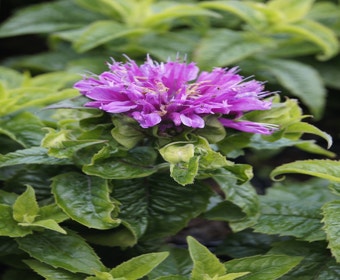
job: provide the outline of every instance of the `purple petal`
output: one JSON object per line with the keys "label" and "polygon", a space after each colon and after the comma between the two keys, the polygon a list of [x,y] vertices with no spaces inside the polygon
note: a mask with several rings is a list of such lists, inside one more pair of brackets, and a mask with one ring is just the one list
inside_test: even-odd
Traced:
{"label": "purple petal", "polygon": [[205,124],[203,119],[197,115],[193,114],[189,116],[188,116],[181,114],[180,113],[180,118],[183,124],[189,127],[198,128],[203,128]]}

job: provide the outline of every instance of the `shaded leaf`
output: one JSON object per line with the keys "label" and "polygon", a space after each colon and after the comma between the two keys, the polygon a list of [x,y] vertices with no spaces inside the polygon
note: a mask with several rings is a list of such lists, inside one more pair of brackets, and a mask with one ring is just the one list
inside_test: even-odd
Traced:
{"label": "shaded leaf", "polygon": [[88,176],[78,173],[73,172],[71,173],[65,173],[53,178],[52,189],[55,199],[59,207],[72,219],[90,228],[103,229],[108,229],[117,226],[120,221],[111,217],[112,212],[115,210],[116,206],[110,199],[109,195],[109,191],[106,180],[101,178]]}
{"label": "shaded leaf", "polygon": [[333,256],[336,258],[337,262],[340,262],[340,237],[339,239],[340,225],[339,219],[340,211],[340,200],[335,200],[337,201],[332,201],[325,204],[322,208],[323,216],[324,216],[323,220],[322,220],[325,225],[324,228],[325,231],[327,236],[327,240],[329,241],[329,246],[328,246],[331,251]]}
{"label": "shaded leaf", "polygon": [[28,253],[32,257],[42,262],[57,268],[62,268],[68,271],[76,273],[77,272],[93,275],[94,271],[103,271],[105,268],[91,247],[79,236],[74,233],[69,232],[65,235],[52,231],[44,231],[42,232],[36,232],[33,234],[17,239],[20,249]]}

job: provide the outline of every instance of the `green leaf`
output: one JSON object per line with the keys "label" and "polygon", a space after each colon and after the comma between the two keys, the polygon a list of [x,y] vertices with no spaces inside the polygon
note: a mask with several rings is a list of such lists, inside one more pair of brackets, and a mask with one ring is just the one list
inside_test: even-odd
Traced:
{"label": "green leaf", "polygon": [[115,126],[111,131],[112,137],[119,143],[125,147],[129,149],[131,149],[136,146],[137,143],[141,141],[144,137],[143,133],[140,131],[140,127],[136,122],[135,120],[129,117],[123,117],[115,118],[113,117],[112,121]]}
{"label": "green leaf", "polygon": [[38,214],[39,210],[39,208],[38,204],[36,200],[34,189],[30,186],[28,186],[25,192],[19,196],[18,197],[13,205],[13,217],[17,222],[21,223],[32,223],[35,219]]}
{"label": "green leaf", "polygon": [[121,17],[125,17],[129,15],[129,9],[133,2],[129,1],[124,1],[120,0],[116,1],[104,0],[99,0],[95,2],[94,2],[90,0],[76,0],[76,3],[80,6],[85,8],[86,9],[114,18]]}
{"label": "green leaf", "polygon": [[287,173],[295,173],[304,174],[326,179],[332,181],[336,182],[340,182],[340,162],[333,160],[301,160],[293,162],[286,164],[284,164],[276,168],[272,171],[270,175],[273,180],[283,180],[285,177],[278,178],[278,176]]}
{"label": "green leaf", "polygon": [[201,7],[213,9],[230,12],[230,13],[234,14],[239,17],[250,25],[255,27],[260,28],[266,23],[266,18],[265,14],[258,10],[253,7],[251,3],[236,1],[204,1],[200,3]]}
{"label": "green leaf", "polygon": [[234,64],[266,49],[272,46],[273,44],[272,40],[257,35],[253,33],[247,32],[234,31],[225,29],[221,30],[217,29],[218,30],[211,30],[201,41],[196,51],[195,50],[194,60],[202,67],[210,70],[210,68],[220,66],[228,66]]}
{"label": "green leaf", "polygon": [[189,248],[190,255],[194,265],[191,276],[191,280],[201,280],[205,279],[204,274],[212,278],[226,274],[226,269],[224,265],[218,260],[218,258],[205,247],[192,237],[188,237],[187,240]]}
{"label": "green leaf", "polygon": [[79,236],[74,233],[68,232],[68,234],[64,235],[54,231],[44,231],[42,232],[36,232],[33,234],[17,239],[20,249],[28,253],[32,257],[42,262],[57,268],[61,268],[74,273],[78,272],[92,275],[96,271],[104,271],[105,268],[91,247]]}
{"label": "green leaf", "polygon": [[[21,86],[24,80],[24,75],[18,72],[13,69],[1,66],[0,69],[0,79],[1,85],[2,83],[4,87],[4,91],[6,89],[10,89],[15,88]],[[3,97],[5,97],[0,95],[2,99]]]}
{"label": "green leaf", "polygon": [[141,255],[133,258],[119,265],[111,270],[110,273],[115,279],[121,277],[127,280],[132,280],[139,279],[146,275],[154,268],[164,260],[170,254],[167,252],[161,252],[157,253],[150,253]]}
{"label": "green leaf", "polygon": [[288,126],[285,132],[286,133],[309,133],[320,136],[321,137],[326,140],[328,145],[327,146],[328,150],[332,145],[332,138],[330,135],[314,126],[308,123],[302,122],[298,122]]}
{"label": "green leaf", "polygon": [[339,43],[337,39],[336,34],[329,28],[315,21],[305,19],[297,22],[293,24],[279,24],[273,25],[270,29],[271,32],[276,33],[284,33],[296,36],[300,39],[308,41],[314,44],[319,47],[323,54],[318,55],[319,60],[325,60],[329,59],[337,54],[339,49]]}
{"label": "green leaf", "polygon": [[271,73],[283,87],[287,88],[292,94],[300,98],[305,105],[307,105],[316,118],[320,118],[322,114],[325,104],[325,98],[326,92],[320,76],[316,70],[310,66],[296,61],[284,59],[267,59],[261,62],[261,67]]}
{"label": "green leaf", "polygon": [[0,155],[0,167],[17,165],[20,164],[34,164],[55,165],[61,165],[70,163],[67,160],[54,158],[47,155],[47,150],[43,148],[37,147],[33,147],[31,148],[22,150],[18,150],[14,152],[8,153],[4,155]]}
{"label": "green leaf", "polygon": [[147,29],[141,28],[130,28],[114,21],[106,20],[108,21],[97,21],[87,26],[76,40],[73,45],[76,51],[82,53],[90,50],[101,45],[109,42],[115,39],[133,37],[147,32]]}
{"label": "green leaf", "polygon": [[293,0],[272,0],[267,3],[268,8],[272,9],[279,12],[280,13],[282,17],[278,19],[278,22],[284,20],[282,21],[289,22],[294,22],[304,18],[311,8],[315,0],[301,0],[297,1]]}
{"label": "green leaf", "polygon": [[157,154],[153,148],[149,147],[137,147],[128,151],[123,158],[123,156],[114,154],[118,152],[116,150],[112,151],[107,147],[105,147],[93,156],[91,163],[83,166],[83,172],[89,175],[99,176],[105,179],[127,179],[145,177],[150,175],[154,173],[158,170],[158,167],[154,165],[155,157],[156,159]]}
{"label": "green leaf", "polygon": [[120,212],[119,216],[123,222],[129,223],[139,237],[143,234],[142,240],[151,240],[168,236],[173,235],[185,226],[192,218],[196,217],[206,209],[211,193],[210,187],[198,181],[193,186],[183,187],[177,184],[166,174],[153,175],[142,179],[126,180],[117,180],[113,182],[113,189],[112,196],[121,203]]}
{"label": "green leaf", "polygon": [[101,178],[88,176],[78,173],[73,172],[71,173],[65,173],[53,178],[52,189],[55,199],[59,207],[71,218],[79,223],[91,228],[102,229],[109,229],[117,226],[121,222],[117,219],[114,219],[110,216],[117,206],[110,199],[108,186],[106,180]]}
{"label": "green leaf", "polygon": [[277,234],[283,236],[294,236],[300,239],[308,241],[325,240],[325,235],[322,229],[320,209],[321,207],[320,203],[315,202],[312,204],[307,201],[295,201],[291,202],[272,200],[267,199],[262,202],[261,216],[253,227],[256,232],[268,234]]}
{"label": "green leaf", "polygon": [[295,279],[299,280],[310,279],[315,279],[319,280],[328,279],[335,279],[339,278],[340,274],[340,264],[336,263],[335,259],[331,257],[330,253],[326,248],[327,244],[324,242],[305,242],[293,240],[278,242],[273,244],[273,248],[267,253],[275,255],[279,254],[283,254],[294,257],[299,256],[303,257],[303,259],[299,264],[286,274],[279,279],[288,280]]}
{"label": "green leaf", "polygon": [[339,217],[340,213],[340,201],[338,200],[336,201],[332,201],[325,204],[322,208],[322,212],[324,217],[322,221],[325,224],[324,229],[326,233],[327,237],[327,239],[329,242],[329,246],[328,246],[331,251],[333,256],[336,258],[337,262],[340,262],[340,241],[339,237],[340,227]]}
{"label": "green leaf", "polygon": [[66,231],[61,227],[60,227],[56,221],[51,219],[46,219],[48,220],[40,220],[28,223],[24,222],[25,223],[19,223],[20,226],[23,226],[32,227],[32,229],[37,228],[35,227],[47,229],[58,232],[64,234],[66,234]]}
{"label": "green leaf", "polygon": [[13,205],[16,200],[18,196],[16,193],[9,192],[3,191],[5,190],[0,190],[0,204]]}
{"label": "green leaf", "polygon": [[18,35],[40,33],[51,33],[60,30],[76,28],[81,26],[97,18],[97,17],[85,10],[81,9],[74,4],[73,1],[58,1],[50,3],[45,3],[36,5],[32,5],[19,11],[0,26],[0,37],[16,36]]}
{"label": "green leaf", "polygon": [[179,162],[175,164],[171,164],[170,167],[171,176],[175,181],[183,186],[187,185],[188,184],[192,184],[198,172],[199,164],[199,157],[194,156],[196,157],[189,158],[191,159],[187,162]]}
{"label": "green leaf", "polygon": [[250,273],[242,277],[242,280],[261,280],[265,279],[268,280],[273,280],[277,279],[299,264],[303,257],[298,257],[279,255],[272,255],[266,256],[257,255],[259,256],[254,256],[240,259],[236,259],[226,262],[225,266],[228,272],[233,272],[235,273],[240,272],[249,271]]}
{"label": "green leaf", "polygon": [[55,268],[51,266],[35,260],[31,259],[27,260],[24,260],[25,264],[27,264],[30,268],[43,277],[47,280],[56,280],[60,279],[65,280],[83,280],[85,276],[86,275],[79,274],[75,274],[60,268]]}
{"label": "green leaf", "polygon": [[[254,224],[258,218],[259,214],[259,204],[258,197],[256,193],[254,188],[247,182],[252,176],[251,168],[246,165],[236,165],[235,169],[231,171],[221,169],[213,175],[213,179],[217,182],[219,186],[224,193],[226,197],[225,199],[240,208],[242,212],[246,215],[245,217],[236,212],[237,216],[228,216],[227,212],[225,218],[228,222],[230,218],[230,224],[231,228],[235,231],[240,231]],[[235,211],[232,212],[235,214],[236,206],[230,209]],[[238,216],[242,219],[237,220],[233,220]]]}
{"label": "green leaf", "polygon": [[41,141],[45,134],[45,133],[42,129],[44,125],[41,120],[30,112],[21,112],[17,114],[1,118],[0,119],[0,133],[4,134],[17,142],[26,148],[33,146],[39,146]]}
{"label": "green leaf", "polygon": [[41,74],[36,76],[30,79],[29,84],[29,86],[36,87],[47,87],[56,91],[61,89],[70,85],[70,86],[79,79],[79,74],[66,72],[62,71],[54,71],[56,72]]}
{"label": "green leaf", "polygon": [[0,204],[0,236],[19,237],[21,237],[32,233],[32,231],[30,228],[20,227],[17,222],[13,219],[13,212],[12,207],[8,205]]}

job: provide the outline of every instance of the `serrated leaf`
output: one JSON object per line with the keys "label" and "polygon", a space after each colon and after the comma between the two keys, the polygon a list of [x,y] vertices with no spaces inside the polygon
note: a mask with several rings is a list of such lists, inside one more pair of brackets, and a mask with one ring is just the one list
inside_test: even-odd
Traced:
{"label": "serrated leaf", "polygon": [[115,39],[133,37],[140,35],[147,32],[149,30],[142,28],[129,28],[117,22],[108,20],[106,21],[97,21],[87,26],[75,41],[73,45],[76,51],[82,53],[90,50],[101,45],[109,42]]}
{"label": "serrated leaf", "polygon": [[339,239],[340,225],[339,219],[340,211],[340,200],[335,200],[337,201],[332,201],[325,204],[322,208],[322,212],[324,217],[321,221],[325,224],[324,229],[326,233],[329,244],[328,246],[332,253],[332,254],[339,263],[340,261],[340,237]]}
{"label": "serrated leaf", "polygon": [[284,59],[266,59],[265,61],[261,61],[261,66],[275,76],[275,77],[282,86],[286,88],[294,95],[300,98],[305,105],[307,105],[316,118],[320,118],[322,114],[325,104],[325,98],[326,92],[321,77],[315,69],[308,65],[296,61]]}
{"label": "serrated leaf", "polygon": [[226,269],[224,265],[220,262],[218,258],[205,247],[192,237],[188,237],[187,240],[189,248],[189,252],[192,260],[193,260],[193,268],[191,276],[191,280],[201,280],[205,279],[204,274],[214,279],[214,277],[222,276],[226,273]]}
{"label": "serrated leaf", "polygon": [[0,236],[19,237],[21,237],[32,233],[32,230],[29,228],[20,227],[17,222],[13,219],[13,214],[12,207],[8,205],[2,204],[0,204]]}
{"label": "serrated leaf", "polygon": [[275,168],[271,173],[270,176],[273,180],[284,180],[285,176],[277,177],[283,174],[289,173],[293,173],[304,174],[321,178],[336,182],[340,182],[340,162],[333,160],[300,160],[285,164]]}
{"label": "serrated leaf", "polygon": [[304,258],[299,264],[286,274],[279,279],[285,280],[298,279],[296,280],[313,279],[319,280],[328,279],[335,279],[339,278],[340,274],[340,264],[336,263],[335,259],[330,256],[330,252],[326,248],[327,244],[324,242],[305,242],[293,240],[277,242],[272,245],[274,247],[267,253],[272,255],[280,254],[284,254],[290,256],[300,256]]}
{"label": "serrated leaf", "polygon": [[90,246],[79,236],[74,233],[69,232],[65,235],[52,231],[45,231],[41,232],[36,232],[33,234],[17,239],[20,249],[28,253],[32,257],[42,262],[57,268],[61,268],[74,273],[78,272],[92,275],[96,271],[104,271],[105,267],[100,261],[98,257]]}
{"label": "serrated leaf", "polygon": [[20,164],[34,164],[55,165],[59,165],[68,164],[69,162],[68,160],[62,159],[58,159],[53,157],[49,157],[47,154],[47,150],[43,148],[37,147],[33,147],[28,149],[18,150],[4,155],[0,155],[0,167],[17,165]]}
{"label": "serrated leaf", "polygon": [[13,205],[13,217],[17,222],[22,223],[32,223],[35,219],[38,214],[39,210],[39,208],[38,204],[36,200],[34,189],[30,186],[28,186],[25,192],[19,196],[18,197]]}
{"label": "serrated leaf", "polygon": [[20,10],[13,16],[3,23],[0,29],[0,37],[4,37],[37,33],[49,33],[61,30],[80,27],[90,21],[97,18],[95,15],[85,10],[78,7],[71,1],[57,1],[57,2],[32,5]]}
{"label": "serrated leaf", "polygon": [[85,276],[86,275],[79,274],[75,274],[60,268],[55,268],[51,266],[35,260],[31,259],[27,260],[24,260],[24,263],[28,265],[30,268],[43,277],[47,280],[56,280],[60,279],[65,280],[83,280]]}
{"label": "serrated leaf", "polygon": [[[211,192],[210,188],[198,181],[192,186],[184,187],[175,183],[168,175],[160,174],[146,177],[142,179],[126,180],[117,180],[113,182],[113,189],[112,196],[120,202],[121,204],[119,217],[124,221],[130,224],[136,235],[140,237],[143,233],[143,239],[153,239],[160,238],[174,234],[185,226],[190,220],[203,212],[206,208]],[[195,201],[194,205],[191,201]]]}
{"label": "serrated leaf", "polygon": [[325,240],[325,235],[322,229],[320,209],[321,205],[316,202],[312,205],[308,202],[301,202],[294,201],[292,202],[264,200],[262,204],[261,215],[256,223],[253,227],[256,232],[268,234],[277,234],[283,236],[294,236],[300,239],[308,241]]}
{"label": "serrated leaf", "polygon": [[202,39],[198,48],[195,52],[194,59],[202,67],[208,69],[219,66],[228,66],[236,63],[264,50],[265,49],[272,46],[273,42],[269,39],[254,34],[249,32],[226,30],[212,30]]}
{"label": "serrated leaf", "polygon": [[286,273],[300,263],[303,258],[301,257],[296,257],[281,255],[275,255],[263,256],[259,255],[240,259],[236,259],[226,262],[225,266],[228,272],[238,272],[249,271],[250,273],[242,277],[242,280],[264,280],[262,279],[271,280],[279,279],[278,278]]}
{"label": "serrated leaf", "polygon": [[110,199],[108,186],[106,180],[101,178],[88,176],[78,173],[73,172],[71,173],[65,173],[53,178],[52,189],[55,199],[59,207],[72,219],[90,228],[103,229],[109,229],[118,226],[120,222],[118,219],[114,219],[110,216],[116,207],[116,205]]}
{"label": "serrated leaf", "polygon": [[168,252],[160,252],[158,253],[150,253],[141,255],[133,258],[119,265],[112,269],[109,273],[115,278],[121,277],[127,280],[132,280],[139,279],[146,275],[154,268],[164,260],[169,254]]}

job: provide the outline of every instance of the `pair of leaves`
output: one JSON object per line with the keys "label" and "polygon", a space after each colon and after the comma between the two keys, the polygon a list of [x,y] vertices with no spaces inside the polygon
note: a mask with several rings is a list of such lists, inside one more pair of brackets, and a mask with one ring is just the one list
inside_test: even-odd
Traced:
{"label": "pair of leaves", "polygon": [[[66,233],[64,229],[60,227],[58,223],[68,219],[55,205],[48,205],[40,208],[36,200],[34,189],[30,185],[24,193],[16,197],[12,204],[0,204],[1,212],[1,224],[4,225],[0,230],[0,236],[20,237],[32,234],[33,230],[43,229],[47,229],[65,234]],[[3,191],[2,196],[8,196],[10,195],[4,192]]]}

